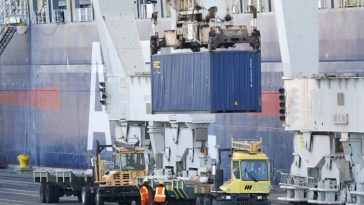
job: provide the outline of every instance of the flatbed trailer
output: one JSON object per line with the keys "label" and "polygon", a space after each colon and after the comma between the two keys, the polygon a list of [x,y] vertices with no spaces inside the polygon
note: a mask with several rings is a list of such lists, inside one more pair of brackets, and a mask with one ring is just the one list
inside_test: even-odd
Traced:
{"label": "flatbed trailer", "polygon": [[86,186],[82,188],[81,199],[83,205],[102,205],[106,202],[115,202],[119,204],[120,205],[129,205],[133,203],[136,205],[140,205],[140,195],[139,188],[136,186],[132,186],[128,185],[124,186],[106,186],[104,187],[96,185],[92,185],[94,186]]}
{"label": "flatbed trailer", "polygon": [[46,171],[35,171],[33,174],[34,182],[37,182],[41,184],[39,189],[40,201],[42,203],[58,203],[60,197],[67,196],[77,196],[80,203],[81,201],[81,197],[82,187],[91,185],[92,177],[91,175],[85,175],[79,176],[75,175],[72,171],[57,171],[53,173]]}

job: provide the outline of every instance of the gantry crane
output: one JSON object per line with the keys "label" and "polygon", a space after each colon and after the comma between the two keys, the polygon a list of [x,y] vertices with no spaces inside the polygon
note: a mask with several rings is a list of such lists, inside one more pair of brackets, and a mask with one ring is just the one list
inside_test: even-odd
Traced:
{"label": "gantry crane", "polygon": [[[131,143],[146,148],[145,155],[150,177],[154,179],[165,179],[168,188],[173,187],[170,193],[177,199],[194,204],[197,196],[194,192],[195,184],[201,182],[208,183],[213,171],[211,158],[207,150],[208,135],[207,128],[209,124],[215,121],[215,115],[206,113],[188,114],[151,114],[151,93],[150,64],[144,65],[143,62],[149,62],[149,55],[145,61],[142,53],[157,53],[163,47],[173,47],[177,49],[191,49],[198,52],[202,48],[209,48],[213,50],[220,47],[230,47],[238,43],[247,43],[257,52],[260,48],[260,34],[254,23],[250,29],[243,25],[234,26],[228,13],[222,19],[216,15],[217,7],[203,9],[198,1],[190,0],[172,1],[172,6],[177,11],[176,30],[164,33],[163,37],[159,37],[157,26],[157,13],[152,16],[154,29],[149,46],[143,47],[151,51],[143,52],[141,47],[136,22],[134,18],[134,1],[107,0],[94,0],[94,13],[99,33],[103,60],[107,68],[106,82],[101,82],[104,93],[102,97],[103,108],[107,111],[111,123],[115,129],[115,140],[125,143]],[[256,11],[252,8],[252,17],[256,19]],[[265,187],[264,196],[269,192],[269,187]],[[267,199],[261,196],[260,200]],[[268,184],[270,180],[264,179]]]}
{"label": "gantry crane", "polygon": [[281,104],[284,115],[281,119],[286,130],[294,131],[293,158],[290,173],[282,174],[281,188],[287,190],[287,196],[279,199],[294,203],[325,204],[364,204],[364,185],[363,174],[364,166],[363,153],[364,131],[362,124],[364,110],[361,104],[364,100],[364,78],[351,74],[344,74],[330,75],[319,72],[318,16],[317,1],[296,0],[296,1],[275,0],[274,3],[282,62],[284,87],[281,91],[284,100]]}

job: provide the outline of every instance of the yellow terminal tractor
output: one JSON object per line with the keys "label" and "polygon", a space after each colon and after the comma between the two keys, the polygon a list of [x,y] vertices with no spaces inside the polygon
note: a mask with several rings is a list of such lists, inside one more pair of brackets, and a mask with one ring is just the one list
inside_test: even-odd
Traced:
{"label": "yellow terminal tractor", "polygon": [[[262,152],[261,144],[262,144],[261,139],[257,140],[240,140],[232,139],[231,149],[219,149],[219,160],[215,174],[214,187],[208,192],[203,192],[207,189],[199,188],[195,189],[195,193],[199,195],[196,200],[196,205],[235,205],[239,204],[250,205],[269,205],[268,196],[270,192],[270,165],[268,156]],[[220,167],[220,153],[224,151],[231,151],[231,178],[223,183],[223,173]]]}
{"label": "yellow terminal tractor", "polygon": [[[96,203],[96,205],[102,205],[106,202],[116,202],[119,204],[130,204],[134,201],[136,205],[140,204],[140,193],[137,184],[137,178],[146,175],[146,171],[144,155],[144,151],[143,149],[125,145],[119,147],[114,145],[101,145],[96,141],[96,156],[93,164],[93,175],[94,179],[92,184],[89,186],[84,186],[81,193],[82,203],[84,205],[92,205]],[[106,170],[101,158],[100,154],[106,147],[112,147],[114,151],[113,156],[113,161],[111,170]]]}

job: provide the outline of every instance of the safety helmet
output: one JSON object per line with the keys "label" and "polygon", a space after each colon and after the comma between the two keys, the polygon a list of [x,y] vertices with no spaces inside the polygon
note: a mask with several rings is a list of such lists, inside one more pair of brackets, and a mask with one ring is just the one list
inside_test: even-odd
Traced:
{"label": "safety helmet", "polygon": [[143,181],[143,183],[145,183],[149,182],[149,179],[148,178],[144,178]]}
{"label": "safety helmet", "polygon": [[159,185],[163,185],[164,183],[163,179],[162,181],[161,179],[159,182]]}

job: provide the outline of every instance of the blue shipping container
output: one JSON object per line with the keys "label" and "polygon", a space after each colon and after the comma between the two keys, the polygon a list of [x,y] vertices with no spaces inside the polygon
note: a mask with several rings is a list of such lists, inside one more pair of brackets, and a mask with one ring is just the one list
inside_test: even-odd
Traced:
{"label": "blue shipping container", "polygon": [[152,113],[207,112],[213,113],[224,112],[261,112],[261,56],[260,52],[244,51],[218,51],[211,53],[207,52],[191,53],[184,53],[152,56],[151,70],[152,88]]}

